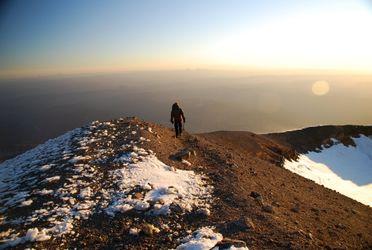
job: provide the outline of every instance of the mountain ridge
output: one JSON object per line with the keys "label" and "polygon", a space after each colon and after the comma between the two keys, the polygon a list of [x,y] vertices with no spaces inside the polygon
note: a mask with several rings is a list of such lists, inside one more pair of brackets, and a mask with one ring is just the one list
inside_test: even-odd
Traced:
{"label": "mountain ridge", "polygon": [[[86,219],[72,220],[71,225],[76,233],[73,237],[69,234],[60,236],[51,236],[53,240],[37,241],[23,241],[15,247],[43,247],[48,248],[62,246],[84,248],[91,246],[98,248],[107,248],[118,247],[126,249],[135,248],[145,249],[174,248],[181,245],[183,239],[193,232],[201,234],[212,233],[203,227],[213,227],[215,232],[220,234],[202,238],[215,239],[214,245],[220,246],[245,245],[251,249],[274,248],[291,249],[310,248],[368,248],[372,246],[372,240],[369,233],[372,229],[370,223],[372,216],[371,208],[288,171],[280,166],[285,159],[295,159],[297,154],[296,150],[265,135],[259,135],[248,132],[216,132],[192,135],[186,133],[179,139],[175,139],[172,130],[163,126],[133,118],[125,118],[104,122],[96,122],[84,128],[85,145],[73,146],[77,149],[60,159],[56,165],[61,168],[60,178],[54,182],[56,190],[65,186],[70,171],[81,168],[82,173],[88,178],[101,175],[109,179],[111,171],[122,167],[126,160],[135,161],[130,164],[138,164],[144,160],[140,158],[127,157],[124,153],[135,151],[137,155],[148,154],[151,150],[161,162],[178,170],[190,171],[203,177],[209,186],[213,187],[212,199],[206,208],[195,206],[189,213],[177,207],[170,207],[171,214],[164,216],[147,216],[143,211],[149,211],[161,205],[151,204],[148,208],[117,213],[112,217],[94,208]],[[4,223],[12,216],[25,214],[43,208],[38,202],[41,197],[31,192],[32,203],[27,205],[28,198],[20,202],[27,202],[24,207],[10,207],[8,213],[2,212],[0,231],[19,230],[20,235],[25,235],[27,227]],[[99,193],[92,178],[85,188],[78,186],[79,192],[70,196],[79,204],[87,201],[82,198],[92,192],[95,198]],[[45,167],[45,162],[38,164],[47,157],[43,154],[34,159],[36,168],[47,168],[45,178],[55,177],[54,166]],[[145,202],[148,191],[141,190],[133,191],[136,202]],[[39,229],[46,226],[49,222],[37,221],[31,226]],[[58,205],[60,197],[51,195],[52,200]],[[129,143],[137,140],[142,150]],[[91,169],[85,166],[93,167],[97,173],[89,177]],[[1,235],[3,240],[8,238],[15,232],[11,232],[6,236]],[[97,161],[102,156],[106,161],[101,163]],[[119,204],[108,200],[110,207],[114,204]],[[121,208],[129,203],[121,203]],[[136,234],[134,228],[140,230]],[[124,159],[122,163],[117,159]]]}
{"label": "mountain ridge", "polygon": [[349,139],[352,137],[358,137],[360,134],[368,136],[372,135],[372,126],[354,125],[325,125],[319,126],[309,127],[297,130],[293,130],[280,133],[269,133],[265,134],[265,136],[282,143],[293,146],[296,150],[301,153],[305,153],[309,151],[315,150],[323,145],[328,145],[332,144],[331,140],[332,138],[340,140],[344,145],[353,145],[353,142]]}

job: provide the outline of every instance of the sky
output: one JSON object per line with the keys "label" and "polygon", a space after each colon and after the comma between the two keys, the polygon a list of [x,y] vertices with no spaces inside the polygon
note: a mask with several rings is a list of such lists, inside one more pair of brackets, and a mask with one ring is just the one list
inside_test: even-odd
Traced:
{"label": "sky", "polygon": [[7,77],[40,75],[143,70],[206,69],[290,69],[310,69],[352,71],[372,73],[372,2],[368,0],[299,0],[293,1],[271,0],[254,1],[246,0],[191,0],[185,1],[163,0],[132,1],[68,0],[62,1],[26,0],[1,1],[0,8],[0,77]]}

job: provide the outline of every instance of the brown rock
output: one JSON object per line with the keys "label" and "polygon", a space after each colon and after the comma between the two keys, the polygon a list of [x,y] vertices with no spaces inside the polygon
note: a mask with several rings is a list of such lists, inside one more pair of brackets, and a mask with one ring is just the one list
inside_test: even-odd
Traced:
{"label": "brown rock", "polygon": [[225,238],[215,246],[219,249],[229,249],[234,246],[234,247],[239,248],[246,248],[247,246],[245,242],[241,240],[237,240],[228,238]]}
{"label": "brown rock", "polygon": [[295,206],[291,208],[291,211],[296,213],[300,212],[300,206],[301,205],[297,204]]}
{"label": "brown rock", "polygon": [[227,231],[231,233],[241,231],[254,230],[255,228],[255,226],[253,222],[250,218],[246,217],[241,217],[239,220],[233,221],[227,224]]}
{"label": "brown rock", "polygon": [[195,155],[196,157],[196,152],[194,150],[190,150],[186,148],[184,149],[183,149],[178,152],[171,157],[179,161],[180,161],[184,159],[188,159],[192,156],[190,155]]}
{"label": "brown rock", "polygon": [[262,208],[263,211],[269,213],[274,213],[274,210],[272,206],[268,205],[263,205]]}
{"label": "brown rock", "polygon": [[337,228],[342,229],[346,229],[346,226],[340,223],[339,223],[334,226]]}
{"label": "brown rock", "polygon": [[146,235],[151,236],[155,234],[160,232],[160,229],[151,224],[147,223],[145,223],[144,225],[143,223],[142,230]]}
{"label": "brown rock", "polygon": [[257,192],[253,191],[250,193],[250,196],[256,199],[256,198],[261,197],[261,194]]}
{"label": "brown rock", "polygon": [[139,200],[143,199],[143,194],[139,192],[137,192],[132,196],[136,199],[140,199]]}

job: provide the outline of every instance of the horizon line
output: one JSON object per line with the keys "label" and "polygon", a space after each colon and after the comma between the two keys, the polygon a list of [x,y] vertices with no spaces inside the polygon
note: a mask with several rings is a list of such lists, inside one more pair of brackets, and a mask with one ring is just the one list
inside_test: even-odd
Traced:
{"label": "horizon line", "polygon": [[121,74],[159,72],[163,72],[202,71],[248,74],[272,74],[277,75],[320,74],[327,74],[344,75],[352,74],[372,76],[372,70],[366,70],[345,69],[327,68],[280,68],[270,67],[266,68],[260,67],[191,67],[180,67],[178,68],[167,68],[127,69],[122,68],[118,69],[88,69],[78,70],[80,69],[67,70],[63,72],[58,72],[58,70],[44,71],[37,73],[3,73],[0,70],[0,80],[20,80],[24,79],[47,78],[80,77],[78,76],[93,76],[108,75]]}

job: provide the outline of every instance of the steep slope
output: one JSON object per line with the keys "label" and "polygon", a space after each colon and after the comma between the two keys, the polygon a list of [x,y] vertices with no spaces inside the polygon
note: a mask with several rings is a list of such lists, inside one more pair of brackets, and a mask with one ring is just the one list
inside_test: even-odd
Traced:
{"label": "steep slope", "polygon": [[[294,148],[289,144],[273,140],[272,144],[265,144],[262,142],[269,142],[271,138],[265,135],[257,135],[247,132],[218,132],[199,135],[210,143],[209,148],[218,147],[219,152],[227,158],[226,152],[241,152],[237,154],[231,153],[235,156],[234,165],[240,166],[235,170],[247,170],[240,173],[239,180],[236,185],[242,185],[243,190],[253,190],[265,195],[269,200],[268,204],[272,205],[275,211],[275,223],[280,222],[279,228],[287,233],[287,240],[292,227],[299,229],[302,232],[308,232],[311,234],[308,247],[313,248],[323,247],[340,248],[344,247],[349,248],[363,248],[362,245],[354,245],[360,235],[361,230],[370,230],[370,226],[362,220],[357,219],[362,209],[365,213],[365,220],[370,222],[372,213],[371,209],[357,202],[335,192],[327,189],[297,175],[294,175],[282,168],[274,167],[266,161],[260,161],[257,157],[256,151],[261,152],[264,144],[264,151],[270,146],[274,148],[280,146],[287,149],[281,152],[291,152],[283,155],[285,159],[282,164],[289,159],[298,159],[298,154],[293,152]],[[347,246],[345,243],[350,235],[354,235],[353,244]],[[367,233],[365,241],[368,247],[371,243],[371,236]],[[255,144],[253,151],[251,146]],[[316,243],[316,247],[310,244]]]}
{"label": "steep slope", "polygon": [[279,143],[284,144],[295,149],[298,153],[306,153],[309,151],[315,151],[322,146],[332,146],[332,139],[335,139],[341,142],[345,145],[354,145],[351,139],[353,137],[357,137],[361,134],[367,136],[372,135],[372,126],[356,126],[352,125],[338,126],[327,125],[329,126],[321,126],[305,128],[304,129],[291,131],[280,133],[272,133],[264,135],[278,142]]}
{"label": "steep slope", "polygon": [[132,118],[104,122],[97,122],[64,135],[0,165],[1,212],[0,237],[3,241],[3,247],[12,244],[17,248],[33,247],[38,248],[92,248],[161,249],[174,248],[187,249],[193,246],[200,246],[206,249],[216,246],[222,249],[247,246],[251,249],[296,248],[316,249],[321,248],[372,248],[371,227],[372,212],[370,208],[280,167],[285,160],[296,158],[296,153],[290,145],[247,132],[220,132],[196,135],[185,134],[179,139],[174,138],[172,129]]}
{"label": "steep slope", "polygon": [[290,146],[295,150],[299,152],[298,158],[288,159],[284,162],[283,166],[287,169],[304,177],[312,180],[321,185],[337,191],[362,203],[372,207],[372,127],[364,126],[349,126],[325,126],[309,128],[277,134],[269,134],[267,137]]}
{"label": "steep slope", "polygon": [[[99,247],[108,246],[118,247],[124,243],[126,248],[130,249],[138,245],[142,247],[173,247],[177,244],[181,246],[185,244],[215,245],[222,240],[222,235],[214,232],[207,223],[198,229],[201,236],[197,240],[186,237],[191,231],[181,217],[192,214],[197,215],[209,214],[212,186],[208,184],[206,177],[191,170],[178,170],[161,162],[152,150],[140,147],[151,140],[142,136],[154,137],[151,127],[134,119],[122,119],[109,122],[94,122],[89,126],[73,130],[63,135],[0,165],[1,238],[3,243],[0,248],[21,247],[34,245],[49,248],[53,246],[82,247],[94,244]],[[136,239],[141,230],[145,235],[160,234],[161,238],[149,238],[137,243]],[[117,238],[124,231],[129,232],[120,241],[116,243]],[[124,218],[119,220],[120,226],[110,226],[123,214]],[[206,236],[217,239],[213,241],[203,242]],[[95,226],[86,226],[93,222]],[[101,224],[108,223],[104,228]],[[96,234],[96,229],[102,234]]]}
{"label": "steep slope", "polygon": [[219,146],[222,146],[237,153],[247,154],[280,166],[285,159],[291,159],[296,158],[296,151],[292,147],[284,145],[283,143],[278,143],[272,139],[249,132],[241,131],[218,131],[216,132],[206,133],[199,135],[211,142]]}

